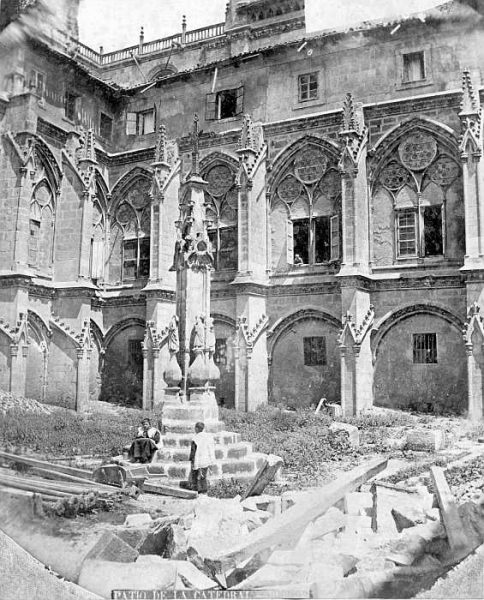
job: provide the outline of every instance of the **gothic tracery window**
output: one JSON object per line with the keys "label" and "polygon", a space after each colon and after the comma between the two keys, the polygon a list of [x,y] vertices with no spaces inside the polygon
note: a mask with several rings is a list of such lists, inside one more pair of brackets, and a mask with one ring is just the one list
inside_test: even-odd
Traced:
{"label": "gothic tracery window", "polygon": [[341,237],[340,231],[341,191],[340,176],[335,166],[321,148],[314,145],[309,145],[295,154],[279,180],[272,201],[271,218],[273,229],[273,256],[275,268],[282,266],[278,256],[280,252],[275,249],[281,233],[281,214],[286,216],[286,264],[295,266],[309,264],[327,264],[340,258]]}
{"label": "gothic tracery window", "polygon": [[204,177],[208,183],[206,195],[207,208],[206,215],[210,223],[208,232],[214,254],[215,266],[216,270],[224,270],[237,269],[238,263],[238,194],[235,184],[233,171],[228,165],[221,163],[208,170]]}
{"label": "gothic tracery window", "polygon": [[394,212],[396,257],[401,259],[412,258],[436,257],[445,255],[447,242],[446,227],[447,212],[446,206],[450,188],[456,184],[460,175],[460,166],[441,146],[433,136],[420,130],[415,130],[403,139],[379,174],[378,183],[391,197]]}
{"label": "gothic tracery window", "polygon": [[90,272],[92,280],[102,280],[104,276],[104,258],[105,236],[105,219],[103,211],[98,200],[95,200],[93,204],[92,232],[91,241],[90,264]]}
{"label": "gothic tracery window", "polygon": [[150,181],[141,179],[132,185],[122,199],[115,208],[110,231],[109,277],[111,282],[121,281],[126,282],[149,277],[150,265],[150,244],[151,210],[149,194]]}
{"label": "gothic tracery window", "polygon": [[53,260],[54,217],[55,213],[54,197],[48,182],[44,179],[39,182],[35,188],[30,207],[30,220],[28,254],[28,262],[31,267],[43,272],[50,272]]}

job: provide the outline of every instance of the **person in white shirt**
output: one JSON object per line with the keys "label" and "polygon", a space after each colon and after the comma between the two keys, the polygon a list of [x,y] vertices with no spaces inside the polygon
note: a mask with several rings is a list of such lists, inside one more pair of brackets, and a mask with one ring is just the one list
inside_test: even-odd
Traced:
{"label": "person in white shirt", "polygon": [[208,470],[215,462],[215,445],[212,435],[204,431],[205,425],[201,422],[197,422],[195,426],[195,434],[192,440],[190,456],[191,467],[190,480],[190,487],[194,490],[201,494],[206,494],[208,490]]}

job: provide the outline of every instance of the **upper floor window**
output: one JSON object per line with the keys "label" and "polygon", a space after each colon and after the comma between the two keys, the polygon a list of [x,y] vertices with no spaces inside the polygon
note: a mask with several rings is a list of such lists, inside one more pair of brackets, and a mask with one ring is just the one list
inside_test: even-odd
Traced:
{"label": "upper floor window", "polygon": [[30,89],[40,96],[43,96],[45,91],[45,74],[36,70],[32,69],[30,75]]}
{"label": "upper floor window", "polygon": [[238,195],[235,185],[235,178],[232,170],[227,164],[220,164],[211,168],[204,176],[208,184],[206,195],[207,203],[207,219],[210,223],[208,232],[214,256],[215,268],[219,270],[237,269],[238,263]]}
{"label": "upper floor window", "polygon": [[312,144],[295,153],[276,185],[271,208],[272,247],[273,268],[283,269],[290,265],[296,266],[318,264],[326,264],[340,259],[341,239],[340,223],[341,203],[341,178],[332,159],[318,146]]}
{"label": "upper floor window", "polygon": [[75,94],[67,90],[65,94],[64,103],[65,117],[73,122],[77,116],[77,109],[78,101],[79,97]]}
{"label": "upper floor window", "polygon": [[461,252],[464,241],[462,200],[460,196],[460,167],[433,135],[420,129],[416,129],[404,137],[400,143],[396,146],[387,163],[379,173],[377,186],[374,193],[374,243],[375,260],[376,264],[389,264],[388,244],[395,243],[395,258],[400,259],[442,257],[457,258]]}
{"label": "upper floor window", "polygon": [[303,102],[311,100],[314,100],[318,98],[318,73],[310,73],[308,74],[299,75],[298,80],[298,96],[299,102]]}
{"label": "upper floor window", "polygon": [[110,231],[110,246],[107,260],[109,281],[113,283],[126,282],[131,282],[138,279],[147,279],[150,274],[150,248],[151,210],[149,193],[150,187],[150,181],[144,177],[136,180],[123,195],[121,200],[115,209]]}
{"label": "upper floor window", "polygon": [[242,85],[236,88],[223,90],[215,93],[207,94],[206,103],[206,120],[217,120],[235,117],[243,113],[244,89]]}
{"label": "upper floor window", "polygon": [[100,136],[107,140],[111,139],[113,123],[113,118],[101,112],[100,117]]}
{"label": "upper floor window", "polygon": [[404,54],[403,55],[403,83],[417,82],[426,78],[425,67],[425,62],[424,51],[420,51]]}
{"label": "upper floor window", "polygon": [[126,135],[144,135],[152,133],[155,131],[155,110],[153,109],[136,112],[128,112],[126,120]]}

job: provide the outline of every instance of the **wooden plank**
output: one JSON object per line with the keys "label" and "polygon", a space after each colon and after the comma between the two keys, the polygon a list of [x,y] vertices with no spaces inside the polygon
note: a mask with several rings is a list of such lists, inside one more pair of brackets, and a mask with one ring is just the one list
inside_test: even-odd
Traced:
{"label": "wooden plank", "polygon": [[463,522],[460,516],[456,502],[445,477],[443,468],[434,466],[430,469],[436,491],[438,502],[451,551],[456,555],[466,552],[469,545],[469,541],[465,531]]}
{"label": "wooden plank", "polygon": [[[63,481],[87,485],[91,487],[103,487],[102,484],[98,484],[90,479],[83,478],[55,471],[48,469],[33,467],[31,470],[32,473],[40,476],[47,479],[57,481]],[[107,485],[106,489],[110,489]]]}
{"label": "wooden plank", "polygon": [[40,480],[39,479],[15,476],[9,476],[2,474],[0,476],[0,482],[11,484],[19,483],[47,491],[52,490],[63,492],[69,495],[83,494],[91,492],[106,493],[116,493],[120,490],[114,488],[108,492],[104,490],[100,490],[92,486],[85,486],[61,483],[56,481]]}
{"label": "wooden plank", "polygon": [[387,458],[379,458],[367,462],[362,465],[342,475],[333,482],[302,498],[298,503],[250,533],[245,540],[231,551],[212,558],[210,562],[220,571],[237,567],[239,563],[268,547],[275,546],[283,543],[290,531],[302,531],[307,524],[321,516],[332,506],[344,497],[346,493],[353,491],[386,468]]}
{"label": "wooden plank", "polygon": [[269,455],[266,460],[257,473],[249,485],[246,491],[242,497],[242,501],[250,496],[254,496],[262,494],[267,485],[273,480],[278,470],[282,467],[283,461],[280,457],[273,455]]}
{"label": "wooden plank", "polygon": [[0,458],[34,467],[44,468],[74,476],[83,477],[90,479],[91,477],[91,472],[87,470],[51,463],[47,461],[44,461],[21,455],[17,455],[5,452],[6,451],[0,451]]}
{"label": "wooden plank", "polygon": [[142,488],[143,492],[145,492],[176,497],[186,499],[194,499],[198,497],[198,493],[194,491],[167,485],[164,482],[164,480],[159,481],[155,479],[151,478],[143,483]]}
{"label": "wooden plank", "polygon": [[73,495],[72,493],[68,493],[55,490],[50,490],[40,486],[30,483],[24,481],[26,480],[13,481],[9,480],[7,481],[0,481],[0,486],[9,487],[13,487],[13,488],[42,494],[47,493],[54,496],[63,497],[67,497]]}

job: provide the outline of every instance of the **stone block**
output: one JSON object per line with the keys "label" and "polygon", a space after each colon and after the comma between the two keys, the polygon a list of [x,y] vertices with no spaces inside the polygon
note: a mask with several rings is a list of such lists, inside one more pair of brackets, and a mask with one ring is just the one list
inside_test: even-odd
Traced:
{"label": "stone block", "polygon": [[344,423],[334,422],[330,427],[330,431],[337,432],[343,431],[347,433],[349,442],[352,447],[359,447],[360,440],[359,439],[359,433],[358,428],[350,424]]}
{"label": "stone block", "polygon": [[139,528],[147,525],[151,525],[153,522],[151,515],[147,513],[142,513],[138,514],[133,514],[126,517],[124,525],[127,527],[135,527]]}
{"label": "stone block", "polygon": [[172,561],[167,561],[162,564],[157,562],[157,568],[148,568],[143,561],[130,564],[122,564],[115,562],[99,560],[85,560],[82,565],[78,582],[80,586],[104,598],[111,598],[111,590],[116,589],[139,590],[163,590],[173,586],[177,573],[177,565]]}
{"label": "stone block", "polygon": [[369,492],[352,492],[345,495],[344,502],[344,512],[349,515],[358,516],[371,516],[373,508],[373,495]]}
{"label": "stone block", "polygon": [[345,527],[346,531],[357,534],[370,533],[372,532],[372,518],[368,516],[364,516],[346,515],[346,522]]}
{"label": "stone block", "polygon": [[444,449],[447,445],[447,438],[444,431],[437,429],[417,429],[407,434],[407,447],[409,450],[435,452]]}
{"label": "stone block", "polygon": [[372,485],[373,501],[373,519],[372,524],[373,530],[391,537],[395,537],[399,532],[408,527],[413,526],[408,523],[413,520],[414,524],[426,522],[425,512],[428,508],[428,493],[425,495],[422,490],[408,491],[393,485],[376,482]]}
{"label": "stone block", "polygon": [[138,556],[138,551],[115,534],[106,530],[99,539],[89,551],[84,558],[84,562],[92,560],[118,562],[127,563],[134,562]]}
{"label": "stone block", "polygon": [[169,526],[167,534],[165,555],[171,559],[184,560],[187,558],[187,536],[184,528],[180,525],[174,525]]}
{"label": "stone block", "polygon": [[281,513],[282,507],[281,502],[281,498],[276,496],[262,495],[258,496],[254,496],[247,498],[241,502],[244,509],[251,510],[258,510],[268,512],[275,516]]}
{"label": "stone block", "polygon": [[333,418],[341,417],[343,413],[342,412],[342,408],[340,404],[337,404],[331,403],[326,406],[327,413]]}

